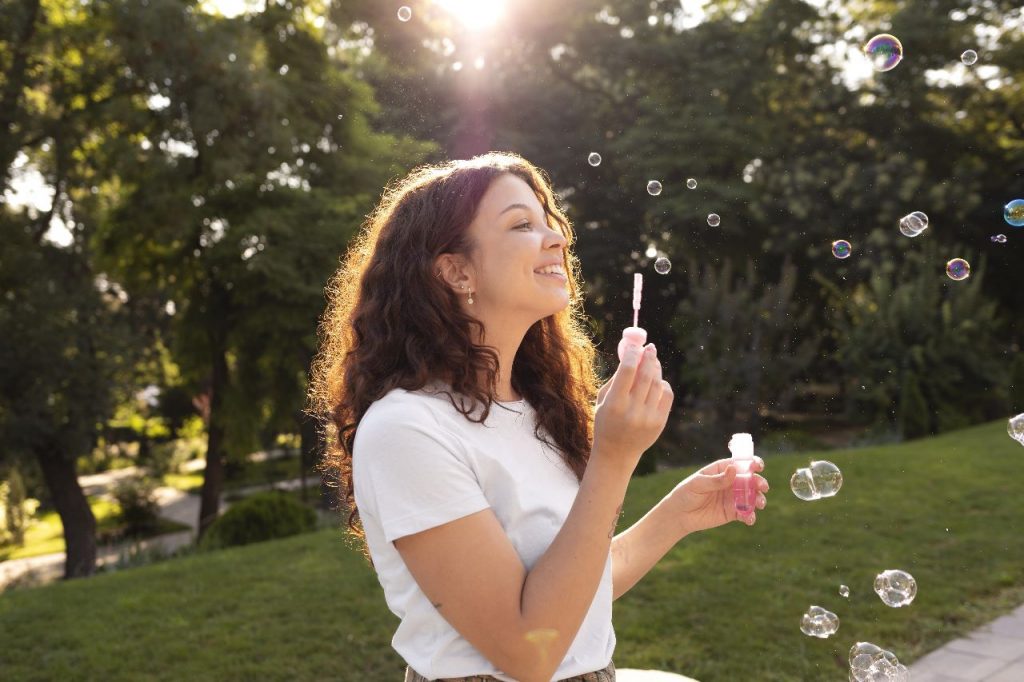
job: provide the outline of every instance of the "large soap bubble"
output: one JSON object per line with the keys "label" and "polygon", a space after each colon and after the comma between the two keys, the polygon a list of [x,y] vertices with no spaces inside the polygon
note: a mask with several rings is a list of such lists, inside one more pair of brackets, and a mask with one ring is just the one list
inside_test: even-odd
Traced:
{"label": "large soap bubble", "polygon": [[842,486],[843,478],[840,470],[834,463],[823,461],[812,461],[808,467],[797,469],[791,478],[790,483],[791,489],[798,498],[807,501],[811,501],[834,496]]}
{"label": "large soap bubble", "polygon": [[909,682],[909,671],[897,658],[892,652],[885,650],[869,642],[857,642],[851,649],[849,657],[851,682]]}
{"label": "large soap bubble", "polygon": [[874,69],[881,72],[889,71],[897,66],[903,58],[903,47],[899,39],[889,34],[882,34],[872,37],[863,48],[863,52],[867,55]]}
{"label": "large soap bubble", "polygon": [[839,620],[835,613],[833,613],[819,606],[812,605],[802,617],[801,626],[801,630],[804,634],[824,639],[836,633],[839,627]]}
{"label": "large soap bubble", "polygon": [[1013,439],[1024,445],[1024,413],[1023,413],[1011,418],[1008,422],[1008,433]]}
{"label": "large soap bubble", "polygon": [[875,591],[886,605],[896,608],[908,605],[915,599],[917,591],[917,585],[913,576],[902,570],[890,569],[884,571],[876,576],[874,587]]}
{"label": "large soap bubble", "polygon": [[920,211],[915,211],[901,218],[899,222],[899,229],[904,236],[915,237],[922,233],[928,226],[928,216],[924,213]]}

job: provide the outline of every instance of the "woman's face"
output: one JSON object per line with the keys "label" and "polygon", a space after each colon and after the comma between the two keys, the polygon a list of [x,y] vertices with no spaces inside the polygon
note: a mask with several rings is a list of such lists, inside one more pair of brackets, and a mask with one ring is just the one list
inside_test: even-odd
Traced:
{"label": "woman's face", "polygon": [[[493,181],[483,197],[469,230],[478,245],[466,272],[469,279],[466,283],[473,291],[474,305],[469,308],[482,317],[497,310],[524,319],[527,325],[563,310],[570,302],[568,282],[565,272],[565,254],[566,238],[559,230],[556,222],[551,225],[540,201],[528,183],[513,174],[504,174]],[[538,270],[554,264],[559,265],[559,274],[540,274]]]}

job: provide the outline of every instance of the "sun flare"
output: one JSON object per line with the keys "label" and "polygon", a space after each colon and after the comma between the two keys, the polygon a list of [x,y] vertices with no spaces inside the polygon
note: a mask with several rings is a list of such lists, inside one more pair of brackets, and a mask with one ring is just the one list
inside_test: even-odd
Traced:
{"label": "sun flare", "polygon": [[504,15],[505,9],[505,0],[435,0],[436,4],[446,11],[459,21],[467,28],[473,30],[479,30],[492,27],[498,23]]}

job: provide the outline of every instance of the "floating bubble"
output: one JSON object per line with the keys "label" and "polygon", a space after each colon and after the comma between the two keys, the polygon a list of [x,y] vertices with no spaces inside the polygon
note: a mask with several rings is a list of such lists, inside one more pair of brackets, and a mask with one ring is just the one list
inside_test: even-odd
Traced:
{"label": "floating bubble", "polygon": [[965,260],[961,258],[954,258],[947,262],[946,267],[946,272],[949,277],[956,281],[961,281],[969,277],[970,273],[970,264]]}
{"label": "floating bubble", "polygon": [[909,678],[909,672],[905,665],[901,665],[894,654],[869,642],[857,642],[851,649],[849,657],[851,682],[907,682]]}
{"label": "floating bubble", "polygon": [[839,592],[840,596],[845,598],[849,598],[850,592],[849,587],[845,585],[840,585]]}
{"label": "floating bubble", "polygon": [[602,159],[601,155],[595,152],[591,152],[588,157],[588,161],[589,165],[595,167],[601,164]]}
{"label": "floating bubble", "polygon": [[1024,226],[1024,199],[1015,199],[1006,204],[1004,208],[1004,218],[1007,223],[1015,227],[1019,227]]}
{"label": "floating bubble", "polygon": [[412,16],[412,11],[410,7],[406,6],[403,6],[398,9],[397,15],[399,20],[403,22],[406,22],[410,20]]}
{"label": "floating bubble", "polygon": [[849,257],[852,252],[852,247],[849,241],[845,240],[837,240],[832,243],[832,254],[838,259],[844,259]]}
{"label": "floating bubble", "polygon": [[875,591],[886,605],[896,608],[908,605],[914,600],[917,592],[917,585],[915,580],[909,573],[899,570],[891,569],[884,571],[876,576],[874,587]]}
{"label": "floating bubble", "polygon": [[804,634],[824,639],[836,633],[839,627],[839,619],[835,614],[819,606],[812,605],[804,615],[803,615],[800,628]]}
{"label": "floating bubble", "polygon": [[707,221],[708,225],[712,227],[716,227],[720,225],[721,220],[719,215],[715,213],[712,213],[707,216]]}
{"label": "floating bubble", "polygon": [[922,233],[928,226],[928,216],[921,211],[915,211],[901,218],[899,222],[899,228],[902,234],[909,237],[915,237]]}
{"label": "floating bubble", "polygon": [[1024,445],[1024,413],[1023,413],[1011,418],[1008,422],[1008,433],[1013,439]]}
{"label": "floating bubble", "polygon": [[662,274],[667,274],[670,270],[672,265],[669,259],[665,257],[659,257],[655,262],[654,267],[657,273]]}
{"label": "floating bubble", "polygon": [[1007,238],[1005,234],[998,234],[991,237],[990,238],[992,242],[999,243],[1007,243]]}
{"label": "floating bubble", "polygon": [[687,179],[686,184],[687,188],[692,190],[696,188],[697,186],[697,182],[694,178],[691,178]]}
{"label": "floating bubble", "polygon": [[886,72],[896,67],[903,58],[903,47],[898,38],[889,34],[879,34],[870,39],[867,44],[863,47],[863,51],[871,62],[874,69],[880,72]]}
{"label": "floating bubble", "polygon": [[655,196],[660,195],[663,188],[662,183],[656,180],[650,180],[647,185],[647,190],[650,195]]}
{"label": "floating bubble", "polygon": [[843,480],[841,471],[834,463],[823,461],[812,461],[808,467],[798,468],[791,478],[790,485],[792,491],[800,500],[811,501],[834,496],[842,486]]}
{"label": "floating bubble", "polygon": [[970,66],[976,63],[978,59],[978,55],[976,51],[972,49],[968,49],[961,54],[961,60],[964,65]]}

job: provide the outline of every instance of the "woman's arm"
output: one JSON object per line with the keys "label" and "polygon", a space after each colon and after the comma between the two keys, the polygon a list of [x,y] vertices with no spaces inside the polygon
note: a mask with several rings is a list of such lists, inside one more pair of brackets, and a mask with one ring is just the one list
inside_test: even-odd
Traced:
{"label": "woman's arm", "polygon": [[635,585],[686,534],[682,529],[679,519],[681,515],[673,506],[673,497],[666,496],[636,523],[628,529],[615,536],[611,545],[613,592],[613,600],[617,599]]}

